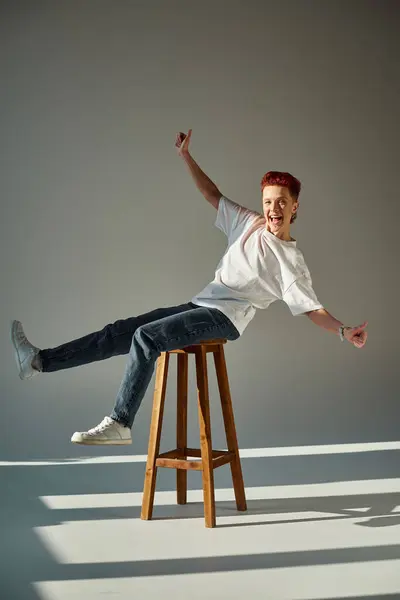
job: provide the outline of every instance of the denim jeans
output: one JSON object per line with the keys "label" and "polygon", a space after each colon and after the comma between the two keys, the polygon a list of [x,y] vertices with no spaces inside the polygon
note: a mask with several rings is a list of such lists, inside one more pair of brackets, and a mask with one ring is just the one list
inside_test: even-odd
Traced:
{"label": "denim jeans", "polygon": [[106,326],[101,330],[51,349],[41,350],[39,355],[42,363],[42,372],[52,372],[70,368],[124,354],[129,354],[124,375],[117,396],[111,417],[125,426],[132,427],[133,422],[153,374],[156,361],[162,352],[182,348],[189,345],[210,339],[221,338],[232,340],[239,338],[239,332],[230,320],[221,311],[196,305],[191,302],[171,307],[159,308],[139,316],[120,320]]}

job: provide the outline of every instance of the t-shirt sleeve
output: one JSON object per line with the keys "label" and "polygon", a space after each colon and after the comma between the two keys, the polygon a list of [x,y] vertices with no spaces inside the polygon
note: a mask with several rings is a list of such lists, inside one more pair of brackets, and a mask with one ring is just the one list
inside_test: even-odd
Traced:
{"label": "t-shirt sleeve", "polygon": [[215,222],[215,226],[225,233],[228,238],[236,237],[246,229],[246,227],[260,214],[236,203],[224,196],[220,198],[216,219]]}
{"label": "t-shirt sleeve", "polygon": [[283,300],[288,306],[293,316],[303,315],[307,312],[323,308],[323,305],[319,301],[313,289],[311,277],[310,273],[306,271],[301,274],[289,287],[283,295]]}

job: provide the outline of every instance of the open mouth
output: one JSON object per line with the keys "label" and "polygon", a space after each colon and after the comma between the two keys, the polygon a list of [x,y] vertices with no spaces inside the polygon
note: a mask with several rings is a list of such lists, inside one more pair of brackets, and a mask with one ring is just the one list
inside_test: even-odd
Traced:
{"label": "open mouth", "polygon": [[283,221],[283,217],[270,217],[270,222],[275,225],[281,225]]}

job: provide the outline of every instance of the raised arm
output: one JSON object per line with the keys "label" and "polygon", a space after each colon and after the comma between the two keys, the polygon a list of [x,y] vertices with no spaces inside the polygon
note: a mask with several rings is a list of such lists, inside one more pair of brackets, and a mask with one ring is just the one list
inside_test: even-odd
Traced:
{"label": "raised arm", "polygon": [[190,129],[187,135],[181,132],[176,135],[175,145],[178,149],[178,155],[184,160],[197,187],[206,200],[218,210],[219,202],[222,195],[216,186],[202,170],[192,157],[189,151],[189,146],[192,130]]}

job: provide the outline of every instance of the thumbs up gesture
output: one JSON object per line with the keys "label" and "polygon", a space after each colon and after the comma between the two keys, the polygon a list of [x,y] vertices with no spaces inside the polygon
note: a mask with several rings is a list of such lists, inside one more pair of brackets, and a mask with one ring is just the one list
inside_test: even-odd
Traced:
{"label": "thumbs up gesture", "polygon": [[176,135],[175,141],[175,145],[178,149],[178,153],[180,156],[184,156],[184,155],[189,153],[189,145],[192,133],[192,131],[190,128],[187,134],[180,132]]}
{"label": "thumbs up gesture", "polygon": [[343,334],[346,340],[353,344],[356,348],[361,348],[366,344],[368,334],[366,330],[368,323],[366,320],[363,324],[356,327],[348,327],[344,330]]}

